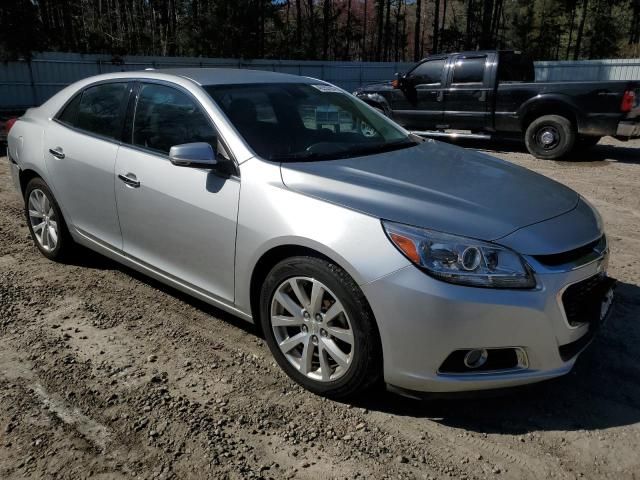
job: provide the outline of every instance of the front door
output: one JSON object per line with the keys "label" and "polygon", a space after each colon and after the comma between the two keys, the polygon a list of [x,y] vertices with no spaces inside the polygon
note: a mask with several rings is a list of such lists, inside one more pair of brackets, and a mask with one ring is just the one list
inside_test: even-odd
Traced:
{"label": "front door", "polygon": [[444,122],[448,128],[471,130],[480,130],[491,125],[491,101],[493,91],[490,84],[489,71],[486,67],[487,61],[487,55],[472,54],[474,55],[459,55],[453,61],[450,69],[450,87],[444,93]]}
{"label": "front door", "polygon": [[443,99],[444,67],[447,59],[441,58],[432,58],[419,64],[403,78],[400,91],[394,95],[392,108],[394,115],[394,120],[407,128],[415,130],[425,130],[438,128],[443,118]]}
{"label": "front door", "polygon": [[168,155],[170,146],[194,142],[210,142],[217,148],[217,135],[211,121],[195,99],[185,91],[164,84],[146,83],[140,86],[130,140],[119,149],[116,164],[116,197],[125,254],[136,260],[188,285],[228,301],[234,300],[234,256],[240,183],[238,178],[221,176],[209,170],[176,166],[170,162]]}
{"label": "front door", "polygon": [[124,112],[131,88],[125,81],[91,86],[75,96],[51,122],[45,133],[44,144],[44,156],[54,192],[64,210],[67,219],[79,232],[95,241],[120,249],[122,245],[114,194],[114,170],[123,124]]}

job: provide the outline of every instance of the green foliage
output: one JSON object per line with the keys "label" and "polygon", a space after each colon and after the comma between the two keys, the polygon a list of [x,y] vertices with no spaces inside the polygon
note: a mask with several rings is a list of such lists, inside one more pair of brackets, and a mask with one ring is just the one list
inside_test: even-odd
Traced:
{"label": "green foliage", "polygon": [[114,54],[170,55],[242,58],[269,58],[408,61],[436,52],[484,48],[513,48],[529,52],[536,59],[608,58],[640,55],[640,0],[9,0],[0,3],[0,58],[29,57],[34,51],[49,50]]}

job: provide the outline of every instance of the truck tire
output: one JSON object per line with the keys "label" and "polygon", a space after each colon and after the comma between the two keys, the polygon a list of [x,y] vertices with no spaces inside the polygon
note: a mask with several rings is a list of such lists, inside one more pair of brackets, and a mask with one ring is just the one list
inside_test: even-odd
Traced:
{"label": "truck tire", "polygon": [[525,144],[529,152],[538,159],[548,159],[552,160],[561,158],[572,150],[576,142],[577,136],[577,132],[571,121],[565,117],[558,115],[546,115],[535,119],[528,126],[525,133]]}

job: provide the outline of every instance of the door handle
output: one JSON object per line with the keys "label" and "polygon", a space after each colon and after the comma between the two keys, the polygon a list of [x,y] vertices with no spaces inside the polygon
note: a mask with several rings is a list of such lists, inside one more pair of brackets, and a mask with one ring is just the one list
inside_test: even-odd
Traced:
{"label": "door handle", "polygon": [[480,94],[479,99],[480,102],[482,102],[486,101],[487,96],[487,92],[486,91],[482,91]]}
{"label": "door handle", "polygon": [[127,185],[131,187],[136,188],[140,187],[140,181],[138,181],[135,175],[131,173],[129,173],[125,175],[121,174],[118,174],[118,178],[124,182]]}
{"label": "door handle", "polygon": [[49,151],[50,154],[59,159],[64,159],[65,157],[65,155],[62,148],[61,147],[58,147],[54,148],[50,148]]}
{"label": "door handle", "polygon": [[440,102],[442,102],[444,97],[444,93],[441,89],[438,93],[437,97],[437,101]]}

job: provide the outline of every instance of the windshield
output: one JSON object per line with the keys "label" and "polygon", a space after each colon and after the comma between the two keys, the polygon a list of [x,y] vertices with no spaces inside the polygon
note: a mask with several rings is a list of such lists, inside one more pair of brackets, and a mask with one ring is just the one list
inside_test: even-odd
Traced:
{"label": "windshield", "polygon": [[331,85],[320,84],[316,85],[286,83],[280,84],[271,83],[265,84],[219,85],[204,87],[252,149],[260,156],[268,160],[285,161],[316,160],[353,157],[413,146],[417,143],[396,126],[350,95]]}

